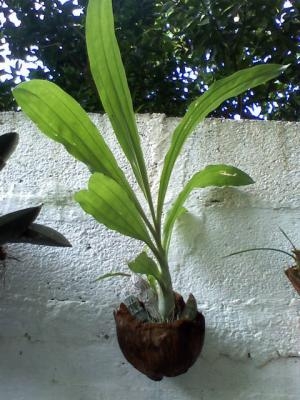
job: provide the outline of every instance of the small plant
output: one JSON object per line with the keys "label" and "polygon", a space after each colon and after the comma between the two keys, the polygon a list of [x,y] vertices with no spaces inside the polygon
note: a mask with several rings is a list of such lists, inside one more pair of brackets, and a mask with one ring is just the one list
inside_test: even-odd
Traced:
{"label": "small plant", "polygon": [[295,247],[295,246],[286,233],[280,228],[278,228],[291,245],[292,247],[292,252],[290,253],[284,250],[268,247],[262,247],[246,249],[231,253],[225,257],[228,257],[252,251],[270,251],[279,252],[289,256],[295,261],[295,265],[292,266],[286,269],[285,272],[286,275],[300,296],[300,250]]}
{"label": "small plant", "polygon": [[[41,210],[41,205],[38,206],[27,208],[16,211],[0,216],[0,259],[1,263],[0,278],[5,285],[5,262],[6,258],[14,258],[7,255],[3,246],[9,243],[27,243],[39,245],[66,247],[70,247],[71,245],[67,239],[61,234],[52,228],[42,225],[34,223]],[[0,136],[0,170],[5,166],[8,159],[15,149],[18,143],[18,134],[14,132],[10,132]]]}
{"label": "small plant", "polygon": [[[238,95],[249,88],[262,84],[280,74],[286,67],[274,64],[260,65],[237,72],[230,76],[214,83],[204,94],[193,102],[173,133],[171,145],[165,157],[160,179],[157,202],[154,201],[149,181],[126,77],[114,31],[112,0],[89,0],[86,23],[86,37],[90,68],[104,108],[109,118],[118,141],[131,167],[136,180],[149,208],[143,206],[104,140],[101,134],[78,103],[55,84],[40,80],[34,80],[20,84],[14,90],[14,96],[22,109],[46,135],[65,146],[66,150],[79,160],[85,163],[92,173],[86,190],[79,191],[74,197],[84,210],[105,226],[122,234],[144,242],[147,248],[127,265],[133,273],[146,276],[157,300],[158,318],[152,318],[152,322],[173,322],[188,314],[184,309],[184,303],[174,293],[168,261],[168,254],[173,228],[178,217],[185,212],[184,204],[188,196],[194,189],[212,186],[238,186],[252,184],[253,180],[244,172],[230,165],[210,165],[192,176],[178,195],[170,209],[165,213],[164,205],[166,193],[175,163],[187,138],[204,118],[227,99]],[[117,270],[103,276],[127,275]],[[187,306],[196,308],[196,303],[191,296]],[[159,374],[147,374],[154,379],[159,379]],[[202,329],[204,330],[204,320],[202,316]],[[196,316],[197,310],[190,315]]]}

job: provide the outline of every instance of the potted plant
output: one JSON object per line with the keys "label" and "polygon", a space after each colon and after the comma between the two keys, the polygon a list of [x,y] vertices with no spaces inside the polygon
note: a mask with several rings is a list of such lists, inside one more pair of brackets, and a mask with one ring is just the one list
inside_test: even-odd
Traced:
{"label": "potted plant", "polygon": [[230,253],[227,257],[240,254],[247,252],[254,251],[273,251],[282,253],[287,255],[294,260],[295,264],[288,268],[284,271],[287,277],[290,281],[295,289],[300,296],[300,250],[295,247],[295,246],[286,233],[280,228],[279,229],[291,245],[292,247],[291,253],[284,250],[268,247],[261,247],[253,248],[242,250],[236,252]]}
{"label": "potted plant", "polygon": [[[9,243],[28,243],[38,245],[65,247],[70,247],[71,245],[67,239],[62,234],[51,228],[34,222],[41,210],[42,205],[31,207],[19,210],[0,216],[0,259],[1,263],[0,280],[3,280],[3,284],[5,285],[5,262],[6,258],[14,258],[7,255],[3,246]],[[19,135],[15,132],[9,132],[0,136],[0,171],[5,166],[8,159],[15,149],[18,143]]]}
{"label": "potted plant", "polygon": [[[228,98],[238,95],[247,89],[261,84],[279,75],[286,68],[276,64],[260,65],[240,71],[215,83],[200,97],[193,102],[173,133],[171,145],[165,157],[160,179],[157,202],[154,201],[149,181],[124,68],[115,35],[111,0],[89,0],[86,23],[86,38],[90,68],[104,108],[109,118],[117,139],[130,165],[147,207],[143,205],[98,130],[78,103],[53,83],[40,80],[34,80],[17,85],[13,93],[22,110],[34,121],[41,131],[54,140],[63,144],[69,153],[87,165],[91,172],[88,188],[77,193],[75,199],[87,213],[91,214],[97,221],[109,228],[145,243],[146,249],[127,265],[132,273],[145,276],[156,299],[158,316],[146,310],[143,303],[137,298],[129,305],[121,304],[119,309],[114,313],[119,344],[127,360],[151,379],[159,380],[166,376],[174,376],[185,372],[194,363],[202,348],[205,328],[204,317],[197,309],[196,301],[191,294],[186,304],[180,295],[174,292],[168,261],[168,251],[175,221],[185,211],[184,203],[193,189],[211,186],[236,186],[252,184],[253,180],[240,169],[227,165],[210,165],[192,176],[182,189],[166,214],[164,207],[165,197],[174,165],[187,138],[206,116]],[[113,271],[101,278],[127,274],[118,271]]]}

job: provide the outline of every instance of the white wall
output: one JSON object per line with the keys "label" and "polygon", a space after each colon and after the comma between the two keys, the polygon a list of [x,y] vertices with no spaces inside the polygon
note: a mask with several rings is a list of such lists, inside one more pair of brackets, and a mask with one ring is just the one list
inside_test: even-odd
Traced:
{"label": "white wall", "polygon": [[[86,216],[72,200],[73,192],[85,186],[88,176],[85,167],[72,159],[61,147],[42,136],[22,113],[0,113],[0,134],[13,130],[20,133],[20,144],[1,175],[0,204],[2,213],[43,202],[44,206],[38,221],[49,225],[64,233],[73,244],[72,249],[59,249],[17,244],[8,246],[8,253],[21,261],[7,260],[6,287],[0,287],[0,400],[116,400],[120,399],[225,400],[298,400],[300,396],[300,299],[282,272],[291,260],[278,253],[254,252],[226,259],[222,257],[232,251],[255,246],[270,246],[290,250],[290,246],[279,231],[278,226],[282,227],[296,244],[300,246],[299,228],[300,224],[300,150],[299,123],[207,120],[188,141],[171,184],[168,201],[172,199],[191,174],[210,163],[229,163],[247,171],[257,183],[247,188],[210,189],[194,192],[187,204],[190,213],[180,218],[171,247],[170,261],[176,290],[187,296],[191,291],[197,297],[199,309],[205,314],[207,327],[205,344],[201,357],[186,375],[153,383],[138,372],[125,361],[117,345],[112,312],[120,301],[125,282],[121,279],[92,283],[97,276],[113,269],[126,269],[125,261],[131,259],[138,251],[140,244],[108,231]],[[147,156],[153,188],[157,185],[158,174],[176,119],[167,119],[162,115],[140,115],[138,120]],[[121,159],[106,118],[92,115],[114,149],[114,153]]]}

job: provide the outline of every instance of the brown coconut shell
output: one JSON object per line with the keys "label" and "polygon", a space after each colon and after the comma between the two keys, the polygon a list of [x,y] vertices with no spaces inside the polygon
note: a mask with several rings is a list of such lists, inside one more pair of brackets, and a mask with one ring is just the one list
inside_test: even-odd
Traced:
{"label": "brown coconut shell", "polygon": [[[130,314],[125,304],[121,303],[119,309],[114,314],[119,345],[126,359],[130,363],[138,370],[151,379],[157,381],[161,380],[164,376],[169,377],[173,377],[184,373],[194,364],[202,349],[204,340],[205,328],[205,320],[202,314],[198,311],[195,320],[176,320],[172,322],[154,323],[142,322]],[[181,309],[185,305],[181,296],[176,297],[177,307]]]}
{"label": "brown coconut shell", "polygon": [[300,296],[300,271],[299,267],[295,266],[293,266],[285,270],[285,273],[288,278],[292,284],[295,289],[298,293]]}

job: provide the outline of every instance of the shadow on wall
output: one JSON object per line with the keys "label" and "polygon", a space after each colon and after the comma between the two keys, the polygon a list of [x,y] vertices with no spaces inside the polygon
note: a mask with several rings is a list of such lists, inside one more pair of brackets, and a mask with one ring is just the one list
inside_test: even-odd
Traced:
{"label": "shadow on wall", "polygon": [[[282,236],[277,226],[291,226],[289,213],[285,210],[261,207],[253,196],[235,189],[213,190],[197,201],[193,200],[193,204],[206,203],[210,199],[222,199],[222,202],[209,201],[209,207],[199,207],[202,211],[201,217],[188,213],[181,216],[176,228],[176,233],[171,249],[173,263],[179,272],[179,286],[184,287],[187,294],[192,291],[198,300],[199,309],[204,313],[207,323],[207,330],[203,352],[203,357],[211,360],[224,355],[236,360],[247,360],[250,354],[253,363],[260,366],[280,356],[297,356],[299,351],[297,324],[300,299],[285,276],[284,271],[289,260],[282,254],[266,252],[254,252],[240,255],[233,258],[223,258],[228,254],[242,248],[265,246],[282,247]],[[291,236],[296,236],[296,227]]]}

